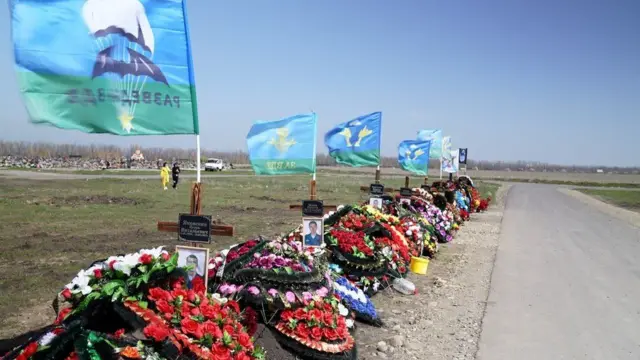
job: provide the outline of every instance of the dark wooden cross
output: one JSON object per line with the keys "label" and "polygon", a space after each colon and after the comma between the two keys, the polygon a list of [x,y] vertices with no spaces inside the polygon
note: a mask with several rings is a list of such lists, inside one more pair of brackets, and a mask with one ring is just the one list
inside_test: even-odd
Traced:
{"label": "dark wooden cross", "polygon": [[[316,184],[316,180],[312,180],[310,181],[309,192],[309,200],[317,200]],[[324,212],[327,213],[331,211],[335,211],[338,207],[335,205],[329,205],[325,204],[323,205],[324,209]],[[302,204],[292,204],[288,206],[290,210],[297,210],[302,211]]]}
{"label": "dark wooden cross", "polygon": [[[202,189],[202,183],[193,182],[191,189],[190,214],[193,215],[200,215],[202,207],[201,201]],[[234,227],[229,225],[220,225],[212,224],[211,229],[211,234],[217,236],[229,237],[234,236]],[[157,230],[163,232],[170,232],[177,233],[179,230],[179,224],[176,222],[157,222]],[[198,243],[192,243],[193,246],[197,247]]]}
{"label": "dark wooden cross", "polygon": [[[375,179],[375,184],[379,184],[380,182],[380,177],[381,173],[379,167],[377,170],[376,168]],[[399,192],[401,190],[400,189],[384,187],[384,192],[389,193]],[[410,178],[409,176],[405,176],[405,182],[404,187],[408,188],[410,184]],[[363,192],[369,192],[370,190],[370,186],[361,186],[360,189]],[[424,184],[427,185],[428,183],[428,177],[424,176]]]}

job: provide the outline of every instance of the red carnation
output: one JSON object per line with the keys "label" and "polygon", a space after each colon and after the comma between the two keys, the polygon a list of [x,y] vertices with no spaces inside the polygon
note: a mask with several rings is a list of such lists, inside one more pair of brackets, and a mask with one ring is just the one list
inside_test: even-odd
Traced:
{"label": "red carnation", "polygon": [[245,349],[253,350],[253,344],[249,335],[245,333],[239,333],[237,337],[237,342]]}
{"label": "red carnation", "polygon": [[65,288],[61,293],[64,299],[69,300],[72,296],[72,295],[71,291],[67,288]]}
{"label": "red carnation", "polygon": [[98,279],[102,278],[103,274],[102,276],[102,270],[100,269],[94,269],[94,276],[97,280]]}
{"label": "red carnation", "polygon": [[196,339],[201,339],[203,336],[203,330],[201,324],[200,324],[193,320],[188,318],[186,318],[181,321],[181,326],[182,330],[184,333],[193,335]]}
{"label": "red carnation", "polygon": [[210,305],[201,305],[200,307],[200,311],[203,316],[208,319],[212,319],[216,317],[217,312],[214,306]]}
{"label": "red carnation", "polygon": [[38,344],[37,342],[33,342],[28,345],[16,359],[17,360],[25,360],[29,359],[32,355],[36,353],[38,349]]}
{"label": "red carnation", "polygon": [[195,293],[200,294],[204,294],[206,291],[206,287],[204,281],[202,277],[195,277],[192,281],[192,289]]}
{"label": "red carnation", "polygon": [[72,309],[70,308],[61,309],[54,323],[54,325],[60,325],[65,318],[71,313]]}
{"label": "red carnation", "polygon": [[240,313],[240,309],[239,305],[236,301],[230,300],[225,305],[226,308],[232,308],[236,313]]}
{"label": "red carnation", "polygon": [[318,327],[315,327],[311,329],[310,334],[313,339],[318,341],[322,339],[323,333],[322,329]]}
{"label": "red carnation", "polygon": [[311,320],[313,319],[317,321],[321,321],[322,319],[322,313],[317,309],[313,309],[307,313],[307,320]]}
{"label": "red carnation", "polygon": [[226,325],[224,325],[222,331],[227,333],[228,335],[233,336],[235,335],[235,331],[234,327],[228,324]]}
{"label": "red carnation", "polygon": [[244,352],[239,352],[241,353],[236,354],[235,359],[238,360],[251,360],[252,358],[252,357],[248,355]]}
{"label": "red carnation", "polygon": [[144,254],[140,256],[139,261],[141,263],[144,265],[147,265],[152,263],[153,259],[152,255],[148,254]]}
{"label": "red carnation", "polygon": [[179,298],[177,297],[182,296],[183,299],[186,299],[188,296],[188,294],[186,290],[181,288],[175,288],[171,293],[174,298]]}
{"label": "red carnation", "polygon": [[163,289],[157,287],[149,290],[149,293],[148,298],[153,301],[165,300],[165,301],[169,302],[173,300],[172,294]]}
{"label": "red carnation", "polygon": [[296,320],[305,320],[306,318],[306,313],[303,308],[299,308],[294,311],[293,316]]}
{"label": "red carnation", "polygon": [[158,342],[160,342],[166,339],[169,335],[169,331],[166,327],[156,324],[152,323],[143,329],[143,332],[146,337],[151,338]]}
{"label": "red carnation", "polygon": [[296,335],[303,339],[308,339],[310,334],[307,326],[303,323],[298,323],[295,333]]}
{"label": "red carnation", "polygon": [[114,335],[117,339],[118,338],[122,337],[124,335],[125,331],[125,329],[120,329],[118,330],[114,333]]}
{"label": "red carnation", "polygon": [[329,312],[325,312],[323,315],[323,319],[322,320],[326,326],[332,326],[334,321],[334,319],[333,314]]}
{"label": "red carnation", "polygon": [[220,343],[215,343],[212,347],[211,351],[213,356],[213,359],[218,360],[224,360],[231,359],[231,353],[229,349],[224,344]]}
{"label": "red carnation", "polygon": [[338,340],[338,333],[335,329],[328,327],[323,329],[323,334],[326,339],[330,341],[334,341]]}
{"label": "red carnation", "polygon": [[210,321],[206,321],[203,325],[203,330],[205,334],[210,334],[212,335],[214,339],[219,339],[223,337],[223,334],[220,328],[214,323]]}
{"label": "red carnation", "polygon": [[293,311],[289,310],[284,310],[281,314],[281,320],[285,322],[289,322],[294,316],[294,315]]}
{"label": "red carnation", "polygon": [[170,255],[168,253],[164,253],[164,251],[161,255],[161,256],[164,261],[168,261],[170,259]]}
{"label": "red carnation", "polygon": [[156,302],[156,307],[161,313],[166,314],[173,314],[174,312],[174,307],[169,304],[166,300],[160,300]]}

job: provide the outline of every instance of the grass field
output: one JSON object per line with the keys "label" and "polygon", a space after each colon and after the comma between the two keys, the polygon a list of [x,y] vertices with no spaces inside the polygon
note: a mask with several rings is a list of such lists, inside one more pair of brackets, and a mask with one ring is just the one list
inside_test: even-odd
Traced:
{"label": "grass field", "polygon": [[605,202],[624,208],[631,210],[640,212],[640,191],[630,190],[597,189],[580,189],[580,191],[586,194],[597,198]]}
{"label": "grass field", "polygon": [[[114,254],[130,252],[145,247],[164,245],[172,247],[177,244],[177,235],[157,232],[156,221],[177,221],[179,212],[189,212],[189,183],[185,182],[176,190],[162,191],[159,181],[128,179],[53,180],[31,180],[3,177],[0,186],[0,242],[3,246],[0,258],[0,313],[0,338],[22,331],[34,324],[9,315],[35,307],[48,314],[50,310],[48,306],[58,290],[73,278],[77,272],[94,261]],[[287,205],[299,203],[308,196],[308,176],[250,177],[204,179],[203,214],[210,214],[219,222],[236,226],[235,238],[214,238],[211,249],[221,248],[257,235],[271,236],[289,231],[299,223],[301,215],[296,211],[290,211]],[[319,175],[318,180],[318,196],[328,204],[357,203],[367,197],[359,191],[359,185],[368,185],[370,179],[336,175]],[[382,178],[386,186],[401,187],[402,178]],[[481,193],[495,193],[498,186],[493,184],[480,184]]]}
{"label": "grass field", "polygon": [[[468,170],[467,174],[475,180],[519,182],[593,187],[622,188],[640,188],[640,175],[628,174],[569,173],[557,172],[504,171],[478,170]],[[42,170],[26,169],[30,171],[36,171],[60,173],[68,173],[86,175],[112,174],[125,175],[157,175],[159,170],[86,170],[64,169],[46,169]],[[372,174],[374,170],[370,168],[363,168],[319,166],[319,173],[330,174],[341,174],[345,175],[354,174],[362,175],[367,174]],[[245,174],[254,174],[247,164],[238,164],[235,169],[221,172],[202,172],[205,176],[209,174],[224,175]],[[396,178],[408,175],[408,173],[398,168],[382,168],[382,174]],[[439,169],[429,169],[430,179],[435,179],[439,177]],[[194,170],[185,170],[183,174],[195,174]],[[447,179],[447,174],[443,174],[443,178]]]}

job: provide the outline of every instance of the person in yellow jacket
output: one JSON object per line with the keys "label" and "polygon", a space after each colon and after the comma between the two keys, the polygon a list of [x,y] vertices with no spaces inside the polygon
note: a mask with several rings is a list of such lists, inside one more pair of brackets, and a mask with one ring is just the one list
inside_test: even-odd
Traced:
{"label": "person in yellow jacket", "polygon": [[164,162],[162,167],[161,170],[161,180],[164,190],[167,190],[168,188],[167,186],[169,182],[171,170],[168,167],[166,162]]}

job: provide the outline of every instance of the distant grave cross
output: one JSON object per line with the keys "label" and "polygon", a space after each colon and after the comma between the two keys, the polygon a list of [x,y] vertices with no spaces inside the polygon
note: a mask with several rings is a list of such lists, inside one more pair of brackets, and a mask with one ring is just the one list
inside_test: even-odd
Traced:
{"label": "distant grave cross", "polygon": [[[309,200],[317,200],[316,184],[316,180],[312,180],[310,181],[309,192]],[[337,207],[336,205],[328,205],[324,204],[323,206],[325,214],[326,213],[330,211],[334,211],[338,208]],[[302,209],[302,204],[290,204],[289,207],[290,210],[297,210],[301,211]]]}
{"label": "distant grave cross", "polygon": [[[191,189],[190,214],[193,215],[200,215],[202,207],[201,201],[202,189],[201,183],[194,182]],[[211,235],[227,237],[234,236],[234,227],[229,225],[223,225],[211,224]],[[176,222],[157,222],[157,230],[163,232],[168,232],[179,233],[179,224]],[[192,243],[193,246],[197,247],[199,243]]]}

